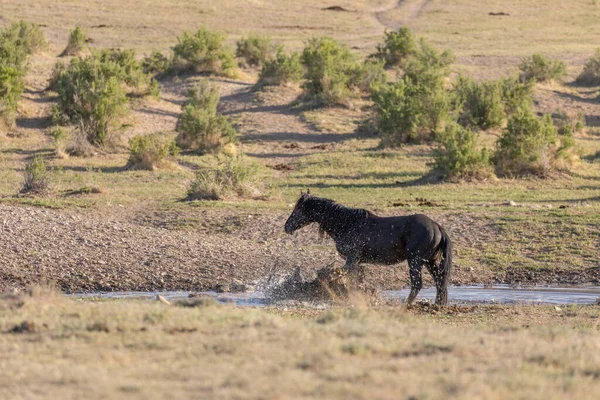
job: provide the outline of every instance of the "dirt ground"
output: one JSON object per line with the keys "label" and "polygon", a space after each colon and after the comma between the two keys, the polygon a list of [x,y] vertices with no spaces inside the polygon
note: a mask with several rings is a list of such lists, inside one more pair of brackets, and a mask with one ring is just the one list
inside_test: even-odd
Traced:
{"label": "dirt ground", "polygon": [[[481,11],[469,0],[453,3],[434,1],[380,1],[299,3],[290,9],[281,2],[223,2],[218,6],[187,1],[173,7],[162,2],[139,0],[125,7],[138,9],[139,23],[134,24],[121,7],[105,7],[102,2],[56,4],[3,2],[3,24],[20,17],[39,23],[50,42],[49,50],[32,58],[15,131],[0,139],[0,291],[47,281],[68,292],[107,290],[209,289],[239,280],[254,287],[271,274],[287,274],[299,267],[309,275],[325,265],[342,262],[329,239],[320,243],[314,227],[287,237],[281,229],[297,193],[310,185],[342,203],[372,209],[383,215],[424,212],[446,227],[455,244],[456,254],[452,283],[516,283],[599,284],[598,239],[595,233],[599,196],[598,169],[600,109],[595,88],[581,88],[570,84],[596,42],[587,18],[600,12],[586,1],[566,11],[564,3],[535,13],[539,1],[526,6],[520,2],[489,2]],[[432,145],[379,153],[377,138],[355,133],[360,120],[368,114],[360,101],[349,109],[302,110],[293,105],[301,89],[286,87],[257,92],[252,90],[258,70],[243,70],[238,80],[214,78],[221,90],[220,110],[236,125],[245,155],[268,171],[261,178],[276,187],[268,202],[234,202],[213,206],[180,202],[202,158],[183,154],[176,169],[149,173],[126,171],[127,150],[85,159],[54,159],[48,130],[53,94],[44,91],[51,69],[66,41],[67,29],[78,23],[90,34],[96,47],[134,47],[142,54],[154,49],[166,51],[183,29],[196,29],[200,23],[214,29],[228,30],[230,43],[249,32],[267,33],[290,49],[299,49],[306,38],[319,34],[332,35],[361,55],[371,53],[385,30],[407,25],[440,48],[450,48],[458,55],[454,73],[467,73],[481,80],[515,72],[522,56],[538,51],[560,56],[569,66],[565,84],[537,85],[535,97],[537,112],[553,113],[560,109],[572,116],[582,112],[591,131],[577,138],[585,162],[573,175],[555,181],[507,180],[477,184],[431,185],[419,183],[431,160]],[[138,133],[173,131],[186,90],[200,78],[185,76],[162,80],[161,99],[135,102],[122,141]],[[22,164],[38,153],[45,156],[57,180],[55,194],[43,199],[15,198],[22,179]],[[368,266],[368,283],[387,290],[408,284],[406,264],[393,267]],[[439,207],[404,207],[409,200],[414,205],[416,197],[427,197],[443,204]],[[82,187],[100,186],[100,194],[77,194]],[[555,27],[554,36],[540,28],[542,19]],[[517,200],[523,208],[498,208],[510,200]],[[375,155],[363,166],[364,155]],[[536,35],[535,26],[548,36]],[[510,15],[489,15],[501,11]]]}

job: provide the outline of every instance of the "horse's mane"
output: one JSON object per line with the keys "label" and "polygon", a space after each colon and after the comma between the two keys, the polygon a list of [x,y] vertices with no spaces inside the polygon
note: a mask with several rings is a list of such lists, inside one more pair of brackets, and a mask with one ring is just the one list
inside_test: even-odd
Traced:
{"label": "horse's mane", "polygon": [[[316,196],[311,196],[305,199],[306,202],[311,201],[313,202],[315,207],[323,211],[327,210],[332,215],[336,215],[343,214],[345,219],[351,218],[357,221],[364,220],[370,216],[374,216],[375,214],[368,210],[364,209],[346,207],[330,199],[315,197]],[[322,224],[319,223],[319,227],[318,231],[319,237],[322,240],[326,233],[322,227]]]}

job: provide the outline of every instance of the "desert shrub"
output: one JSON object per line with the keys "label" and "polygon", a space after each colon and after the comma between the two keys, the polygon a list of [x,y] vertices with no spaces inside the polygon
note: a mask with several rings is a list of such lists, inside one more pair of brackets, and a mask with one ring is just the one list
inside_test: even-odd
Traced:
{"label": "desert shrub", "polygon": [[558,111],[555,119],[554,120],[554,124],[558,131],[559,135],[564,135],[569,136],[578,133],[582,132],[585,128],[585,116],[580,111],[575,117],[569,116],[565,111]]}
{"label": "desert shrub", "polygon": [[521,81],[517,75],[513,77],[505,77],[499,80],[499,85],[505,114],[508,116],[515,114],[518,110],[525,109],[533,109],[533,89],[534,83],[531,79],[521,83]]}
{"label": "desert shrub", "polygon": [[571,156],[571,152],[574,142],[571,135],[559,135],[550,115],[546,115],[541,119],[536,117],[530,109],[525,109],[518,112],[510,118],[505,133],[499,138],[493,160],[497,174],[507,176],[517,176],[531,174],[544,177],[560,166],[560,160],[568,161]]}
{"label": "desert shrub", "polygon": [[480,149],[477,145],[477,133],[469,128],[465,128],[456,124],[451,124],[446,127],[445,131],[438,136],[439,147],[434,150],[434,154],[435,168],[442,172],[446,178],[459,178],[463,179],[467,178],[484,179],[489,177],[493,174],[491,165],[489,152],[484,148]]}
{"label": "desert shrub", "polygon": [[484,129],[500,127],[505,117],[504,107],[502,101],[502,94],[499,83],[492,81],[479,83],[468,77],[459,76],[454,88],[456,107],[459,113],[459,123],[464,126],[469,126]]}
{"label": "desert shrub", "polygon": [[347,105],[348,101],[354,96],[349,87],[350,77],[349,70],[354,66],[354,58],[347,47],[340,44],[335,40],[329,37],[320,37],[318,38],[311,38],[306,44],[301,56],[301,60],[306,70],[304,88],[306,97],[315,101],[321,105]]}
{"label": "desert shrub", "polygon": [[30,55],[47,47],[47,42],[38,25],[21,20],[21,21],[13,23],[2,31],[0,35],[1,37],[0,41],[8,41],[13,43],[24,50],[26,54]]}
{"label": "desert shrub", "polygon": [[69,138],[67,131],[62,127],[58,126],[54,126],[50,131],[50,135],[52,138],[55,153],[58,158],[67,158],[68,156],[67,149]]}
{"label": "desert shrub", "polygon": [[576,79],[576,83],[584,85],[600,85],[600,48],[596,50],[595,55],[588,59],[585,64],[583,70]]}
{"label": "desert shrub", "polygon": [[226,143],[236,142],[236,133],[227,118],[221,115],[217,111],[217,107],[219,99],[219,93],[218,88],[206,81],[202,81],[188,92],[188,99],[182,107],[182,113],[177,121],[176,130],[178,133],[176,140],[177,144],[182,148],[198,150],[202,152],[215,152],[220,150]]}
{"label": "desert shrub", "polygon": [[27,69],[27,61],[30,54],[46,46],[45,40],[37,25],[21,21],[12,24],[0,32],[0,124],[9,129],[13,127],[17,111],[18,102],[24,89],[24,76]]}
{"label": "desert shrub", "polygon": [[382,134],[383,145],[395,145],[403,143],[429,141],[435,138],[435,133],[441,130],[450,118],[450,99],[447,92],[442,88],[425,86],[404,78],[390,85],[384,85],[374,90],[372,97],[375,109],[377,130]]}
{"label": "desert shrub", "polygon": [[13,127],[17,111],[18,102],[24,89],[24,70],[18,66],[7,63],[5,64],[0,58],[0,123],[9,129]]}
{"label": "desert shrub", "polygon": [[178,156],[179,150],[174,140],[169,139],[162,134],[152,134],[150,135],[137,135],[129,140],[129,149],[130,157],[128,163],[128,167],[134,169],[154,170],[168,164]]}
{"label": "desert shrub", "polygon": [[236,42],[236,57],[243,59],[248,66],[257,66],[263,64],[268,60],[272,59],[278,50],[272,43],[271,38],[267,36],[250,35],[246,38],[242,38]]}
{"label": "desert shrub", "polygon": [[173,65],[177,70],[191,70],[195,72],[204,72],[222,75],[231,76],[235,75],[235,70],[236,66],[232,49],[224,45],[225,35],[219,32],[213,32],[205,28],[201,28],[194,34],[185,31],[182,36],[178,37],[178,44],[173,47],[173,52],[174,56]]}
{"label": "desert shrub", "polygon": [[274,85],[284,85],[289,83],[298,82],[301,80],[304,74],[304,69],[300,60],[300,54],[296,52],[288,54],[282,51],[278,51],[275,57],[264,62],[261,69],[257,86],[259,88],[263,86]]}
{"label": "desert shrub", "polygon": [[88,39],[81,28],[77,25],[70,33],[67,45],[63,52],[62,51],[61,56],[74,56],[79,55],[88,48]]}
{"label": "desert shrub", "polygon": [[448,76],[450,72],[450,67],[456,58],[451,51],[447,50],[441,52],[436,49],[427,43],[424,39],[420,39],[418,47],[413,56],[407,62],[404,68],[406,77],[412,81],[430,87],[443,86],[445,80]]}
{"label": "desert shrub", "polygon": [[402,27],[396,31],[386,32],[383,44],[378,44],[376,53],[373,56],[384,61],[386,66],[400,66],[411,56],[416,52],[416,44],[411,31],[407,27]]}
{"label": "desert shrub", "polygon": [[188,190],[188,200],[220,200],[232,197],[256,197],[260,195],[254,184],[253,180],[257,173],[257,165],[245,163],[242,157],[235,157],[224,155],[223,158],[218,159],[216,166],[202,168],[197,172],[194,180]]}
{"label": "desert shrub", "polygon": [[25,164],[24,173],[24,180],[23,185],[20,191],[20,194],[25,194],[42,195],[47,194],[50,190],[50,176],[48,172],[43,157],[37,156]]}
{"label": "desert shrub", "polygon": [[384,69],[384,65],[382,61],[380,62],[367,61],[363,63],[357,63],[349,67],[348,71],[349,77],[348,84],[349,88],[358,90],[359,92],[370,93],[373,88],[385,84],[387,80],[387,76]]}
{"label": "desert shrub", "polygon": [[536,82],[543,82],[551,80],[559,80],[566,73],[566,64],[559,60],[554,60],[539,54],[535,54],[530,57],[523,59],[519,67],[522,72],[522,77],[526,80],[532,80]]}
{"label": "desert shrub", "polygon": [[59,98],[59,108],[53,111],[53,120],[60,120],[73,123],[79,128],[78,135],[84,137],[91,144],[95,146],[104,146],[109,143],[116,132],[119,118],[124,114],[129,100],[126,93],[137,94],[155,94],[158,89],[156,81],[145,75],[135,57],[135,52],[131,50],[106,50],[99,52],[94,52],[86,58],[74,58],[67,66],[57,68],[54,86]]}
{"label": "desert shrub", "polygon": [[101,61],[97,56],[91,56],[85,59],[75,58],[59,75],[56,81],[56,90],[58,94],[60,111],[60,118],[70,121],[78,126],[80,134],[84,136],[90,144],[103,146],[109,142],[117,124],[119,117],[123,115],[128,101],[123,84],[120,68],[115,62]]}
{"label": "desert shrub", "polygon": [[154,50],[150,55],[143,58],[141,62],[141,66],[144,73],[156,76],[159,76],[167,73],[171,66],[171,60],[166,56],[160,52]]}
{"label": "desert shrub", "polygon": [[413,57],[405,64],[405,77],[390,85],[381,85],[374,89],[372,96],[376,115],[376,123],[378,131],[383,135],[383,144],[393,144],[427,141],[434,139],[436,132],[440,132],[451,118],[450,111],[451,105],[450,96],[445,87],[445,80],[449,73],[449,67],[453,60],[452,54],[447,51],[440,53],[421,39],[419,48]]}

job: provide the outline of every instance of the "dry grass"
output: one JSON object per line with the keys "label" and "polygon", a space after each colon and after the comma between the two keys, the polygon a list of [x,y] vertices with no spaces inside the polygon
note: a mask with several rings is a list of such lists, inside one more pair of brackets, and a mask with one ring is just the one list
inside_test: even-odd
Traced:
{"label": "dry grass", "polygon": [[100,302],[69,300],[39,289],[35,294],[4,296],[0,303],[0,350],[3,355],[0,383],[7,398],[59,398],[82,397],[90,399],[127,397],[145,399],[196,397],[218,399],[243,398],[372,398],[377,399],[418,398],[591,398],[600,388],[600,362],[599,309],[592,307],[567,307],[557,311],[553,307],[513,306],[454,307],[438,312],[428,308],[381,307],[377,309],[337,308],[328,311],[307,309],[294,311],[242,309],[218,305],[210,301],[197,301],[193,307],[168,306],[159,302],[131,301]]}

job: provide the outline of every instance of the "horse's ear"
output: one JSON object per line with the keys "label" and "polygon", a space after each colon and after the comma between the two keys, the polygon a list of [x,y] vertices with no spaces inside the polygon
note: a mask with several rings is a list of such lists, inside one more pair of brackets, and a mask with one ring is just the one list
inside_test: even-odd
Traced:
{"label": "horse's ear", "polygon": [[310,195],[311,194],[310,189],[307,189],[307,193],[305,194]]}

